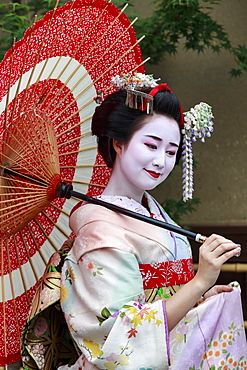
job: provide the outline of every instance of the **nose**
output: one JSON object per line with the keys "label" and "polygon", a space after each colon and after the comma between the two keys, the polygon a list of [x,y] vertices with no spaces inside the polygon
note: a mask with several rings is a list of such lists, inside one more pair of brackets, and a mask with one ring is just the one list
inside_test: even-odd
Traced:
{"label": "nose", "polygon": [[153,166],[154,166],[158,168],[160,168],[160,169],[165,167],[165,157],[163,153],[162,154],[157,152],[156,156],[153,159],[153,164],[152,162]]}

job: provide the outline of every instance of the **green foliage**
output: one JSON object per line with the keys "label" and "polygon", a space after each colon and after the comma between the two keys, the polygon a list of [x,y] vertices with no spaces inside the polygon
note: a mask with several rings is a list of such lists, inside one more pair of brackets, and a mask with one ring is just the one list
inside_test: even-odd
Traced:
{"label": "green foliage", "polygon": [[236,77],[240,76],[243,72],[244,70],[246,73],[247,69],[247,48],[244,46],[239,45],[235,48],[233,48],[232,52],[235,58],[235,60],[238,66],[238,68],[232,68],[230,72],[232,77]]}
{"label": "green foliage", "polygon": [[[247,48],[243,45],[233,46],[223,26],[217,23],[212,17],[210,13],[214,5],[219,5],[223,0],[153,0],[150,4],[153,10],[149,17],[144,19],[140,19],[134,25],[138,38],[145,34],[146,38],[142,41],[141,46],[144,58],[151,56],[151,63],[155,64],[163,60],[166,55],[173,55],[177,53],[178,46],[182,43],[186,50],[192,50],[198,53],[203,53],[207,48],[219,54],[222,50],[226,50],[234,56],[238,68],[232,68],[230,73],[232,77],[236,77],[247,71]],[[118,0],[112,0],[116,6],[127,4],[133,5],[133,0],[126,2]],[[128,15],[132,16],[131,11]]]}
{"label": "green foliage", "polygon": [[[26,29],[31,26],[34,21],[36,15],[40,18],[47,12],[53,9],[55,4],[53,0],[43,0],[39,1],[35,0],[27,1],[29,0],[15,0],[17,1],[6,3],[0,4],[0,29],[1,33],[0,42],[0,60],[2,59],[5,53],[12,45],[14,40],[18,41],[23,35]],[[58,6],[61,6],[68,1],[66,0],[61,0]]]}
{"label": "green foliage", "polygon": [[[152,9],[150,16],[144,19],[140,19],[134,25],[138,38],[145,34],[146,36],[141,45],[144,57],[151,56],[151,62],[154,63],[160,62],[166,54],[171,55],[176,54],[179,44],[182,42],[186,50],[192,50],[198,53],[203,53],[206,49],[210,49],[214,52],[219,53],[223,50],[229,51],[234,57],[237,67],[231,69],[230,73],[232,77],[237,77],[242,75],[242,73],[247,71],[247,48],[243,45],[233,46],[228,35],[223,26],[217,23],[212,17],[210,13],[214,5],[219,5],[223,0],[153,0],[150,4],[150,9]],[[0,4],[0,61],[5,53],[12,45],[14,39],[19,40],[22,36],[25,30],[32,25],[35,15],[38,14],[38,19],[55,6],[55,0],[17,0],[13,2]],[[170,199],[165,200],[162,205],[175,221],[179,222],[182,216],[190,213],[194,211],[196,206],[201,202],[196,198],[185,203],[181,200],[177,201]],[[133,9],[134,1],[113,0],[112,2],[121,10],[127,2],[129,6],[126,12],[129,18],[133,18],[137,15]],[[59,7],[69,0],[60,0]]]}
{"label": "green foliage", "polygon": [[[219,53],[223,50],[229,51],[234,57],[237,66],[231,69],[230,73],[232,77],[237,77],[247,70],[247,48],[243,45],[233,46],[228,35],[223,26],[217,23],[212,17],[210,13],[213,6],[219,5],[223,0],[153,0],[150,4],[150,16],[144,19],[140,19],[134,25],[138,38],[145,34],[145,37],[141,45],[144,58],[151,56],[151,63],[157,63],[161,61],[165,55],[173,55],[177,53],[178,46],[182,42],[186,50],[192,50],[198,53],[203,53],[207,48],[214,52]],[[22,36],[25,30],[32,25],[36,13],[39,18],[55,6],[55,0],[17,0],[12,2],[0,4],[0,29],[1,33],[0,42],[0,61],[5,53],[12,45],[14,39],[19,40]],[[122,9],[125,4],[130,5],[126,11],[129,18],[133,18],[137,16],[136,12],[133,10],[134,0],[127,1],[119,0],[113,0],[114,5]],[[69,0],[60,0],[59,7]]]}
{"label": "green foliage", "polygon": [[191,200],[186,201],[188,202],[184,202],[182,199],[178,201],[171,199],[167,199],[161,203],[162,206],[165,210],[175,222],[179,223],[181,219],[182,216],[190,214],[195,211],[197,205],[201,203],[199,198],[194,198]]}

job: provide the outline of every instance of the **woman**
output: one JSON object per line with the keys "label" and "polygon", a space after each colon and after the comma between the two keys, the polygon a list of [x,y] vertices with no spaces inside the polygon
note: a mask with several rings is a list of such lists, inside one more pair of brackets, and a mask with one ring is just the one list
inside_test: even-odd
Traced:
{"label": "woman", "polygon": [[[92,369],[150,370],[158,369],[187,370],[210,369],[247,369],[246,355],[247,351],[243,323],[239,291],[231,286],[213,286],[219,274],[222,264],[241,251],[240,247],[231,241],[217,235],[211,235],[201,247],[198,272],[194,277],[190,246],[186,238],[180,235],[114,212],[97,205],[81,203],[73,211],[70,218],[70,225],[76,236],[72,249],[64,249],[61,253],[66,255],[62,271],[60,302],[70,332],[79,354],[74,353],[69,337],[63,332],[60,336],[58,321],[62,321],[62,313],[58,311],[57,296],[54,288],[57,284],[58,275],[54,276],[52,295],[56,295],[53,306],[47,306],[47,287],[51,282],[51,276],[45,278],[33,306],[34,320],[30,321],[24,341],[26,345],[24,364],[28,364],[31,357],[37,363],[30,368],[49,369],[58,367],[52,364],[71,364],[60,366],[59,370]],[[162,221],[173,223],[169,217],[146,191],[154,188],[166,179],[180,158],[182,142],[183,113],[179,101],[166,84],[157,85],[154,80],[148,84],[148,95],[134,91],[128,92],[122,90],[108,96],[96,110],[92,123],[92,133],[98,136],[99,150],[107,165],[112,168],[111,177],[100,199]],[[48,321],[53,327],[48,336]],[[42,315],[42,306],[48,307]]]}
{"label": "woman", "polygon": [[[186,238],[113,212],[93,204],[83,204],[73,211],[70,220],[70,225],[76,236],[72,251],[67,255],[63,269],[61,303],[70,332],[79,349],[80,357],[72,369],[169,369],[210,369],[214,364],[216,369],[226,367],[228,359],[246,369],[246,344],[242,322],[241,306],[238,291],[229,286],[216,286],[212,288],[218,277],[222,264],[241,251],[240,247],[229,240],[217,235],[211,235],[201,247],[198,272],[193,278],[191,272],[191,250]],[[172,222],[169,217],[146,191],[153,189],[165,180],[179,160],[181,150],[181,107],[179,101],[166,85],[162,85],[149,93],[153,96],[153,115],[147,114],[142,105],[135,109],[126,105],[126,91],[122,90],[111,95],[97,108],[93,118],[92,130],[98,137],[99,150],[107,165],[112,167],[112,175],[100,199],[160,220]],[[165,264],[166,271],[163,275],[162,287],[158,288],[147,284],[148,289],[144,292],[144,285],[152,280],[145,271],[146,265],[161,267],[164,261],[171,261],[170,268]],[[177,279],[169,281],[174,265],[178,268]],[[226,306],[235,299],[234,317],[230,307],[228,314]],[[182,264],[188,267],[183,277],[181,268]],[[189,281],[179,289],[178,279],[183,283]],[[59,369],[68,369],[65,365]]]}

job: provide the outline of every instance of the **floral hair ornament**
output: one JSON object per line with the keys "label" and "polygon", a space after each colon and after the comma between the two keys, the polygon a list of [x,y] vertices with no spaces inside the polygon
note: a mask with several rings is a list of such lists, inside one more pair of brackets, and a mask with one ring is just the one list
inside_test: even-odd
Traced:
{"label": "floral hair ornament", "polygon": [[128,74],[124,74],[118,75],[112,78],[112,82],[117,90],[126,90],[127,94],[126,101],[126,105],[130,107],[130,108],[139,109],[146,112],[148,114],[153,114],[153,97],[150,93],[150,89],[152,89],[159,85],[156,83],[161,79],[154,79],[152,75],[148,75],[140,73],[135,73],[132,75]]}
{"label": "floral hair ornament", "polygon": [[[192,199],[194,189],[193,186],[193,156],[192,143],[198,139],[205,143],[205,137],[210,137],[213,130],[213,116],[211,107],[207,104],[202,102],[193,108],[192,108],[187,112],[183,112],[182,106],[180,104],[180,126],[182,130],[183,137],[182,152],[183,171],[182,174],[183,198],[185,202],[189,199]],[[127,74],[122,74],[112,78],[112,82],[117,90],[123,89],[127,91],[126,105],[131,108],[138,109],[149,114],[153,115],[153,99],[156,94],[161,91],[167,90],[172,93],[172,91],[166,83],[160,84],[156,83],[161,79],[154,79],[152,75],[147,75],[140,73],[134,73],[133,75]]]}
{"label": "floral hair ornament", "polygon": [[184,113],[184,129],[182,130],[183,138],[182,154],[183,168],[182,178],[183,192],[183,200],[186,201],[189,199],[192,199],[192,195],[194,190],[193,185],[193,157],[192,142],[194,142],[199,138],[201,142],[205,142],[205,137],[210,137],[213,130],[213,123],[212,119],[214,118],[211,107],[207,104],[202,102],[193,108],[192,108],[187,112]]}

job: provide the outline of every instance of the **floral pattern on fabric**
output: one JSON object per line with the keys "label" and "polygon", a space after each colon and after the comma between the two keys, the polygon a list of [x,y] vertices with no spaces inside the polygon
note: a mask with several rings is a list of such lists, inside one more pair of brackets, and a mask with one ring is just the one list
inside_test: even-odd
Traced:
{"label": "floral pattern on fabric", "polygon": [[[135,258],[120,251],[109,249],[104,252],[104,259],[99,259],[100,251],[95,251],[87,255],[78,263],[74,263],[73,251],[68,254],[65,262],[61,289],[68,291],[68,295],[61,303],[70,331],[82,354],[77,366],[81,367],[80,360],[86,370],[89,363],[101,369],[140,369],[140,355],[144,366],[156,369],[153,365],[157,360],[149,356],[147,349],[153,348],[155,352],[163,346],[163,352],[160,361],[167,361],[166,346],[167,342],[166,338],[164,309],[162,301],[151,304],[146,302],[142,286],[142,280],[139,271],[137,271],[138,281],[137,288],[133,283],[134,276],[130,274],[136,264]],[[99,265],[101,274],[93,274],[87,266],[90,260],[96,269]],[[77,293],[81,286],[81,277],[89,290],[83,294]],[[125,268],[119,276],[119,264],[124,256],[128,258],[125,261]],[[67,277],[72,267],[77,279],[70,282]],[[106,290],[100,291],[100,287],[105,285],[105,281],[111,282]],[[149,334],[150,339],[145,342],[140,339]],[[101,301],[109,301],[109,305],[101,306]],[[118,288],[112,297],[112,286]],[[123,297],[123,285],[127,288]],[[156,338],[160,338],[162,344],[158,343]],[[94,329],[90,334],[90,324]]]}
{"label": "floral pattern on fabric", "polygon": [[[83,207],[74,213],[71,223],[77,236],[75,246],[66,258],[62,283],[67,287],[68,295],[61,305],[66,317],[70,316],[68,322],[73,336],[82,354],[71,370],[87,369],[148,370],[217,370],[213,367],[236,358],[239,364],[245,364],[247,349],[242,317],[240,292],[236,289],[229,293],[223,293],[212,297],[191,310],[187,314],[170,333],[168,342],[165,306],[165,300],[177,292],[181,285],[155,287],[144,291],[139,265],[151,263],[154,268],[163,262],[174,260],[174,255],[178,259],[191,259],[191,253],[189,245],[185,238],[165,231],[158,228],[154,230],[149,226],[141,224],[137,227],[136,221],[131,221],[110,211],[85,205],[85,214]],[[229,347],[215,353],[217,357],[213,364],[209,359],[211,345],[215,345],[219,335],[227,332],[233,323],[239,330]],[[149,211],[131,199],[122,197],[103,197],[102,199],[146,215]],[[147,195],[148,207],[154,218],[162,219],[164,213],[151,198]],[[72,266],[76,279],[70,285],[66,279],[66,273]],[[174,262],[174,268],[181,274],[181,262]],[[102,268],[101,274],[96,273],[98,267]],[[93,265],[94,269],[88,269],[88,263]],[[173,222],[165,215],[165,221]],[[60,370],[69,369],[65,365]]]}
{"label": "floral pattern on fabric", "polygon": [[22,336],[22,359],[24,368],[32,370],[52,370],[66,363],[73,364],[78,357],[78,353],[70,335],[61,309],[59,300],[60,296],[60,273],[63,262],[66,255],[72,247],[73,241],[69,240],[65,242],[60,251],[54,253],[50,259],[44,275],[41,281],[34,300],[32,304],[27,323]]}

